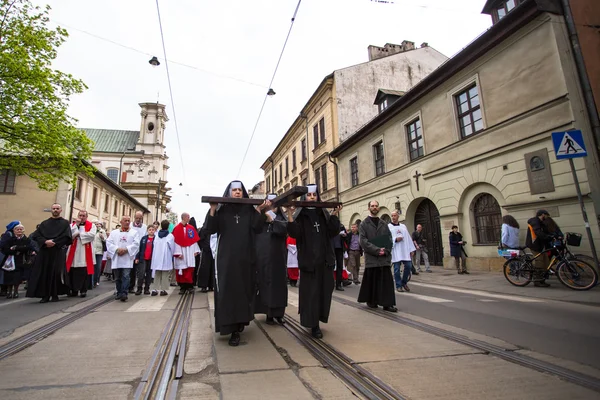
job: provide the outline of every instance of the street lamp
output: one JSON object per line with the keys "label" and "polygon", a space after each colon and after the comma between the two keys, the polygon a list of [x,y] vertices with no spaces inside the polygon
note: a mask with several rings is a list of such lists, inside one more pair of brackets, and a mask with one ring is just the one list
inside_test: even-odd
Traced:
{"label": "street lamp", "polygon": [[158,57],[154,56],[149,60],[149,64],[150,64],[154,67],[156,67],[160,65],[160,63],[157,58]]}
{"label": "street lamp", "polygon": [[271,88],[270,87],[267,93],[268,96],[273,96],[277,93]]}

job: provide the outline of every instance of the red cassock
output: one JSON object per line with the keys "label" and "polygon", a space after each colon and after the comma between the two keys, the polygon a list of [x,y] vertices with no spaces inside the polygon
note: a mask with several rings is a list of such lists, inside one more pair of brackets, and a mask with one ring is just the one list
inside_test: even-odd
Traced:
{"label": "red cassock", "polygon": [[[85,252],[87,275],[94,275],[94,261],[93,250],[92,246],[93,242],[88,243],[83,245],[83,246]],[[76,245],[80,238],[78,235],[73,241],[71,246],[70,246],[66,264],[67,272],[69,272],[73,263],[77,246]],[[85,231],[88,232],[90,231],[93,225],[90,221],[86,221],[85,226]],[[72,226],[76,226],[76,223],[73,223]]]}

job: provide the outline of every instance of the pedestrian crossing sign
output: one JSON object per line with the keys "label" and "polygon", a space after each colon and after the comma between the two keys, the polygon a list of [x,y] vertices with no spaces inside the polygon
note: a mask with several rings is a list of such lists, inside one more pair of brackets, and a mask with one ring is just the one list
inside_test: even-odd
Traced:
{"label": "pedestrian crossing sign", "polygon": [[564,159],[583,157],[587,156],[587,152],[584,144],[582,132],[579,130],[571,130],[573,131],[559,132],[553,132],[552,137],[557,160]]}

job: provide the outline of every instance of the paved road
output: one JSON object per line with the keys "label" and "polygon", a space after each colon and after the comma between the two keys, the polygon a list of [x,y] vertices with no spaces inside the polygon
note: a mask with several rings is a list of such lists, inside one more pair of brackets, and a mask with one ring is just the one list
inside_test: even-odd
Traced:
{"label": "paved road", "polygon": [[[500,339],[523,348],[600,368],[600,307],[564,302],[501,294],[418,283],[409,283],[411,293],[396,293],[397,305],[400,311],[406,313]],[[353,285],[346,288],[346,292],[335,292],[357,299],[359,287]]]}

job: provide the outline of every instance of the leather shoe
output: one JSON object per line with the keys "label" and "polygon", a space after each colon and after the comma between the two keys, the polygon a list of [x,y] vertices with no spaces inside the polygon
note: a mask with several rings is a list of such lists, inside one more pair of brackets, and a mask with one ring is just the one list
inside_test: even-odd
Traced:
{"label": "leather shoe", "polygon": [[383,307],[384,312],[385,311],[392,312],[398,312],[398,309],[394,306],[391,306],[387,307]]}
{"label": "leather shoe", "polygon": [[38,302],[41,303],[45,303],[49,302],[49,298],[45,297],[43,298]]}
{"label": "leather shoe", "polygon": [[321,329],[320,331],[320,327],[316,326],[318,327],[313,327],[311,331],[311,335],[315,338],[319,339],[323,338],[323,335]]}
{"label": "leather shoe", "polygon": [[534,282],[534,286],[537,287],[548,287],[552,286],[544,281],[540,281],[542,282]]}
{"label": "leather shoe", "polygon": [[57,296],[53,296],[50,300],[50,302],[57,302],[59,301],[59,297]]}
{"label": "leather shoe", "polygon": [[341,291],[345,291],[345,289],[340,285],[338,286],[336,286],[336,290]]}
{"label": "leather shoe", "polygon": [[239,345],[240,341],[240,336],[239,332],[234,332],[231,334],[231,338],[229,340],[228,344],[231,346],[235,347]]}
{"label": "leather shoe", "polygon": [[406,283],[404,286],[403,284],[403,288],[406,292],[410,292],[410,290],[408,286],[407,285]]}
{"label": "leather shoe", "polygon": [[280,325],[284,325],[285,324],[285,320],[281,317],[277,317],[276,320]]}
{"label": "leather shoe", "polygon": [[123,302],[127,302],[128,300],[128,296],[122,296],[120,300]]}
{"label": "leather shoe", "polygon": [[401,287],[399,287],[395,289],[397,290],[395,291],[400,292],[404,292],[404,289]]}
{"label": "leather shoe", "polygon": [[81,292],[80,296],[78,297],[82,298],[85,298],[87,296],[87,292]]}
{"label": "leather shoe", "polygon": [[160,296],[167,296],[168,294],[166,291],[162,290],[161,289]]}
{"label": "leather shoe", "polygon": [[368,307],[375,309],[379,307],[378,306],[377,304],[373,304],[367,303]]}
{"label": "leather shoe", "polygon": [[135,293],[136,296],[138,296],[142,294],[142,290],[140,289],[138,289]]}
{"label": "leather shoe", "polygon": [[468,274],[466,275],[470,274],[466,269],[465,271],[464,269],[463,274]]}
{"label": "leather shoe", "polygon": [[267,317],[265,322],[267,323],[265,324],[271,325],[275,325],[275,322],[273,317]]}

